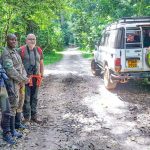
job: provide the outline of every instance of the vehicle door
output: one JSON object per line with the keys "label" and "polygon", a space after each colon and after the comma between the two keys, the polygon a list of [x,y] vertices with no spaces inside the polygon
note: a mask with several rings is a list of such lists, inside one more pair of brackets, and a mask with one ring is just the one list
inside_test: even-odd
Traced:
{"label": "vehicle door", "polygon": [[126,27],[125,30],[125,38],[124,38],[125,40],[124,45],[125,51],[124,55],[121,56],[126,58],[122,58],[122,60],[125,60],[123,65],[124,72],[125,71],[142,71],[144,69],[143,58],[143,52],[142,31],[140,27]]}

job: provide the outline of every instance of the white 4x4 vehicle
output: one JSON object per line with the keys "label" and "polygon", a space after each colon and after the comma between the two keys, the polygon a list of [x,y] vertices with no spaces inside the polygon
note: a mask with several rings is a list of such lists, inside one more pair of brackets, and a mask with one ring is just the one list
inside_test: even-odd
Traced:
{"label": "white 4x4 vehicle", "polygon": [[129,17],[127,18],[123,18],[116,22],[106,27],[107,28],[103,31],[101,39],[95,47],[94,55],[94,59],[92,60],[91,65],[92,72],[95,76],[96,75],[104,74],[104,83],[106,88],[109,89],[114,89],[116,86],[118,82],[124,83],[128,81],[130,79],[139,79],[150,78],[150,23],[150,17]]}

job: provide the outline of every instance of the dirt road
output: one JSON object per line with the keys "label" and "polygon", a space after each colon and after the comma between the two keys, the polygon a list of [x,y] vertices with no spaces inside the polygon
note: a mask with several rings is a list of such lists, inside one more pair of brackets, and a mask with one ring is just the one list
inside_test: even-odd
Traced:
{"label": "dirt road", "polygon": [[[80,53],[75,47],[64,52],[64,59],[59,63],[45,67],[45,76],[43,84],[40,91],[39,100],[39,107],[38,105],[39,115],[43,118],[44,122],[43,125],[31,124],[30,130],[24,132],[24,137],[18,141],[18,145],[14,148],[18,150],[150,150],[150,119],[149,115],[150,111],[149,107],[150,105],[150,85],[146,85],[139,83],[132,82],[118,86],[115,90],[110,92],[104,88],[103,80],[98,77],[94,77],[91,73],[90,66],[90,61],[82,58]],[[1,140],[2,143],[0,149],[12,149]]]}

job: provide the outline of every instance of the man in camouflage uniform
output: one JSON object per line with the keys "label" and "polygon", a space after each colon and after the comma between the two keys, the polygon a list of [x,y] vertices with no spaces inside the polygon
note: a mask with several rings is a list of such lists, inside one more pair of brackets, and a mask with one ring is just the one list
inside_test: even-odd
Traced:
{"label": "man in camouflage uniform", "polygon": [[19,102],[19,90],[23,83],[27,83],[28,82],[28,78],[26,76],[26,72],[24,69],[24,65],[23,67],[22,61],[20,56],[16,50],[17,38],[14,34],[9,34],[7,37],[7,47],[5,47],[2,53],[2,62],[4,69],[5,69],[8,76],[10,78],[11,84],[17,96],[17,98],[12,100],[11,98],[9,99],[12,113],[13,115],[13,117],[11,117],[11,129],[12,135],[18,137],[18,138],[22,137],[22,134],[16,131],[15,128],[15,123],[17,126],[17,128],[22,128],[23,126],[21,123],[21,114],[24,101],[22,98]]}
{"label": "man in camouflage uniform", "polygon": [[28,34],[26,40],[26,45],[25,45],[21,47],[19,52],[22,58],[22,61],[24,65],[26,71],[29,78],[29,80],[28,84],[25,85],[25,99],[24,103],[23,112],[25,120],[25,122],[29,122],[30,120],[30,119],[35,122],[40,124],[42,121],[38,118],[37,113],[38,94],[40,83],[43,76],[44,67],[43,62],[43,54],[41,48],[36,46],[36,36],[33,34]]}
{"label": "man in camouflage uniform", "polygon": [[4,81],[5,80],[9,79],[8,78],[4,69],[3,70],[1,63],[0,65],[0,106],[2,113],[1,123],[1,127],[3,131],[3,139],[10,144],[14,144],[16,143],[13,138],[11,133],[10,126],[10,119],[11,115],[10,110],[10,106],[7,93],[6,88]]}

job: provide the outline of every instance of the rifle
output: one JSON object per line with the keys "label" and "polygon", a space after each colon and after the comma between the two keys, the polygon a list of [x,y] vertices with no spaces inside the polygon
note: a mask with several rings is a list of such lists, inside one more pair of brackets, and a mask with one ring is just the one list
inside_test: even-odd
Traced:
{"label": "rifle", "polygon": [[0,76],[3,80],[6,87],[7,92],[10,99],[10,100],[14,100],[16,97],[17,99],[17,97],[13,89],[9,79],[7,75],[6,76],[6,72],[0,63]]}

